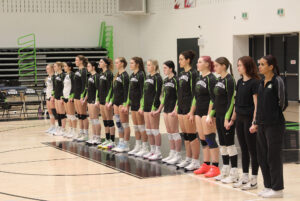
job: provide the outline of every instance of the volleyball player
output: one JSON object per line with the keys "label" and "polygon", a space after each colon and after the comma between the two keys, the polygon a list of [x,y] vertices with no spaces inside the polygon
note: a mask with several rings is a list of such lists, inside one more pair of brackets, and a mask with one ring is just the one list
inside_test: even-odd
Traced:
{"label": "volleyball player", "polygon": [[46,133],[53,134],[54,134],[56,129],[55,124],[55,119],[57,119],[56,109],[55,108],[55,104],[51,99],[53,89],[54,77],[55,77],[54,72],[53,64],[48,64],[46,67],[46,71],[48,75],[45,80],[46,92],[46,102],[47,110],[49,114],[50,120],[50,125],[49,129],[46,130]]}

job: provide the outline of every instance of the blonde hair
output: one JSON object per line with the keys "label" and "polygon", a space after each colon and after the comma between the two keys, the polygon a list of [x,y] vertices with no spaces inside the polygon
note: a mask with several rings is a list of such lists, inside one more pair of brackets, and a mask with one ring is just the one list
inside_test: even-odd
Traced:
{"label": "blonde hair", "polygon": [[155,66],[155,71],[158,72],[159,72],[159,65],[157,60],[154,60],[150,59],[147,61],[151,62],[152,65]]}
{"label": "blonde hair", "polygon": [[62,69],[63,69],[64,65],[64,63],[59,61],[55,63],[56,65]]}

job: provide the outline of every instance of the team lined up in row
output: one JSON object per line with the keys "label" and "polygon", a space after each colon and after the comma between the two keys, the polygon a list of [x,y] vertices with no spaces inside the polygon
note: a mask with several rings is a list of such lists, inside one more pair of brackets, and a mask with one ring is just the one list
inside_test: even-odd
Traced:
{"label": "team lined up in row", "polygon": [[[114,151],[123,152],[150,160],[159,160],[189,170],[194,170],[194,174],[203,174],[207,177],[214,177],[224,183],[234,183],[233,187],[240,187],[245,190],[257,188],[257,176],[259,163],[262,169],[266,188],[261,195],[272,197],[275,192],[283,189],[282,161],[277,158],[281,150],[279,140],[284,131],[284,119],[282,112],[286,103],[284,84],[279,76],[275,57],[265,56],[260,61],[260,72],[266,77],[259,82],[256,65],[252,58],[246,56],[238,59],[238,70],[242,77],[236,84],[232,75],[227,72],[228,68],[232,71],[230,62],[224,57],[220,57],[213,62],[209,56],[200,57],[197,64],[197,70],[191,68],[191,63],[195,56],[191,50],[180,53],[179,64],[183,70],[177,77],[174,64],[171,60],[164,63],[163,70],[166,77],[163,82],[159,72],[158,62],[154,60],[147,60],[147,77],[144,68],[143,59],[134,56],[130,61],[130,69],[134,72],[129,76],[125,70],[127,63],[124,58],[117,58],[114,65],[118,71],[114,78],[113,72],[113,62],[109,59],[104,58],[99,61],[99,69],[95,62],[88,62],[84,56],[77,56],[75,62],[79,69],[76,73],[72,72],[71,64],[57,62],[52,66],[48,64],[47,69],[49,76],[47,80],[47,104],[50,115],[51,126],[48,132],[62,135],[92,144],[96,144],[101,148],[110,148]],[[164,107],[164,119],[170,144],[170,151],[169,156],[163,159],[160,151],[161,137],[159,130],[159,123],[160,113]],[[234,142],[235,128],[237,132],[242,154],[243,176],[239,179],[237,164],[237,150]],[[129,151],[130,128],[129,123],[129,106],[136,138],[134,150]],[[187,156],[182,161],[181,154],[181,137],[179,133],[179,125],[183,136]],[[100,137],[101,129],[99,119],[100,111],[105,129],[106,137],[103,143]],[[118,146],[115,145],[113,113],[118,129],[119,137]],[[92,139],[88,136],[87,107],[92,125]],[[203,150],[203,157],[204,163],[200,166],[199,155],[201,142]],[[66,116],[69,120],[71,129],[69,133],[65,133]],[[223,164],[222,171],[219,170],[219,152],[221,153]],[[248,174],[251,153],[252,176],[250,180]],[[80,130],[78,135],[75,131],[77,117],[80,124]],[[216,140],[216,130],[218,130],[219,146]],[[55,117],[58,121],[59,127],[55,128]],[[213,71],[221,77],[216,78]],[[161,91],[163,96],[160,102]],[[196,138],[198,133],[200,141]],[[150,151],[148,147],[148,141],[150,145]],[[258,129],[259,135],[255,134]],[[77,114],[75,118],[75,109]]]}

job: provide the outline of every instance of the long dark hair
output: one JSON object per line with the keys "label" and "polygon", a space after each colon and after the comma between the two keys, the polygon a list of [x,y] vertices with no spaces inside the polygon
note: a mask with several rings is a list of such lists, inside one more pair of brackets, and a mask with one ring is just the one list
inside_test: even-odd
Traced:
{"label": "long dark hair", "polygon": [[242,63],[246,71],[246,73],[250,78],[259,79],[261,78],[258,75],[258,71],[257,66],[254,60],[249,56],[244,56],[242,57],[241,57],[237,60],[240,61]]}
{"label": "long dark hair", "polygon": [[273,65],[273,73],[276,75],[280,75],[279,69],[278,65],[277,60],[273,55],[268,55],[261,57],[266,60],[268,65],[271,66],[269,65]]}
{"label": "long dark hair", "polygon": [[169,60],[165,62],[164,61],[164,65],[165,65],[170,68],[171,68],[174,75],[176,76],[175,65],[173,61]]}
{"label": "long dark hair", "polygon": [[72,73],[74,66],[72,62],[66,62],[66,64],[71,70]]}
{"label": "long dark hair", "polygon": [[98,63],[95,61],[91,61],[89,62],[94,69],[95,69],[96,73],[100,73],[100,69],[98,67]]}
{"label": "long dark hair", "polygon": [[221,65],[225,65],[226,66],[226,70],[228,70],[229,67],[230,69],[230,73],[233,77],[233,74],[232,65],[226,57],[220,57],[218,58],[214,61]]}
{"label": "long dark hair", "polygon": [[193,60],[194,59],[196,54],[195,53],[194,51],[190,50],[186,51],[184,51],[180,53],[186,60],[189,59],[190,60],[189,64],[191,64]]}
{"label": "long dark hair", "polygon": [[141,57],[134,57],[130,58],[138,65],[139,70],[143,71],[145,73],[144,65],[143,60]]}

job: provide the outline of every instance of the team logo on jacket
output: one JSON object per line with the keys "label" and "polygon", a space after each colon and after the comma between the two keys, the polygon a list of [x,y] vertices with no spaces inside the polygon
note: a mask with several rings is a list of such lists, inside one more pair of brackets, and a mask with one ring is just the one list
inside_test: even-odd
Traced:
{"label": "team logo on jacket", "polygon": [[169,82],[167,82],[167,84],[166,82],[164,86],[166,87],[170,87],[174,88],[175,86],[173,83]]}
{"label": "team logo on jacket", "polygon": [[200,85],[204,88],[206,88],[207,84],[202,80],[199,80],[196,84],[196,85]]}
{"label": "team logo on jacket", "polygon": [[179,79],[181,82],[181,80],[185,80],[187,83],[189,79],[190,78],[186,75],[182,75]]}
{"label": "team logo on jacket", "polygon": [[220,88],[225,89],[225,85],[221,82],[218,82],[215,86],[219,87]]}
{"label": "team logo on jacket", "polygon": [[117,81],[122,83],[122,79],[119,77],[117,77],[116,80]]}
{"label": "team logo on jacket", "polygon": [[60,77],[56,77],[56,80],[61,81],[61,78]]}
{"label": "team logo on jacket", "polygon": [[77,71],[75,74],[76,76],[81,77],[81,73]]}
{"label": "team logo on jacket", "polygon": [[101,74],[100,79],[104,80],[107,80],[107,78],[103,75],[102,76]]}
{"label": "team logo on jacket", "polygon": [[89,78],[88,81],[92,83],[94,83],[94,79],[93,78]]}
{"label": "team logo on jacket", "polygon": [[272,88],[272,84],[271,84],[267,87],[271,89]]}
{"label": "team logo on jacket", "polygon": [[132,82],[138,82],[138,80],[134,77],[129,80]]}
{"label": "team logo on jacket", "polygon": [[147,79],[145,82],[147,83],[154,84],[154,80],[152,79]]}

